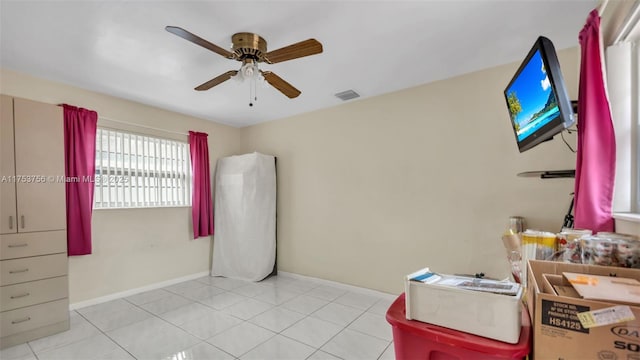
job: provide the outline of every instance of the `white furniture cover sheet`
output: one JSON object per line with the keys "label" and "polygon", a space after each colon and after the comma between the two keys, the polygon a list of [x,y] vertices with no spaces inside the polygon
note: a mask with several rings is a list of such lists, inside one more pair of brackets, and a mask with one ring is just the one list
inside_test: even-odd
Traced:
{"label": "white furniture cover sheet", "polygon": [[216,172],[214,226],[214,243],[211,275],[254,281],[260,281],[269,275],[274,269],[276,250],[276,177],[274,157],[257,153],[248,154],[218,159]]}

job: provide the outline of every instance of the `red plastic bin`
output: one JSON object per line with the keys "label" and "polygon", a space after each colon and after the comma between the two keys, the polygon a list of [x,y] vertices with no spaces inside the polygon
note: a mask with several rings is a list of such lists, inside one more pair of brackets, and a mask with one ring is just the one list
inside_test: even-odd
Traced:
{"label": "red plastic bin", "polygon": [[405,295],[403,292],[388,309],[386,316],[387,321],[392,325],[395,355],[397,360],[458,360],[481,359],[485,360],[502,359],[522,359],[530,353],[532,333],[531,325],[527,310],[523,305],[522,318],[522,328],[518,344],[511,344],[446,328],[431,324],[406,319]]}

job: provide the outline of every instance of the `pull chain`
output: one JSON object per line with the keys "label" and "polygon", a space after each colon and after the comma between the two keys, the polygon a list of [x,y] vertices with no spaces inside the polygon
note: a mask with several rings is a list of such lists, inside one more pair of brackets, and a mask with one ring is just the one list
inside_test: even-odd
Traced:
{"label": "pull chain", "polygon": [[257,102],[257,78],[254,78],[253,80],[254,96],[254,102]]}
{"label": "pull chain", "polygon": [[257,98],[256,81],[255,77],[252,77],[250,80],[250,85],[249,83],[250,88],[249,99],[249,106],[252,107],[255,101],[256,102],[257,102]]}

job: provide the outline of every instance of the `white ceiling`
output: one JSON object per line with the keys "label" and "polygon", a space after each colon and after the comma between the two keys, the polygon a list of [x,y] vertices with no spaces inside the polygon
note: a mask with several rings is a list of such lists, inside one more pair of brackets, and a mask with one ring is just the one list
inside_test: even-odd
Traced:
{"label": "white ceiling", "polygon": [[[235,126],[254,124],[341,104],[334,94],[351,88],[366,98],[522,59],[538,36],[545,35],[560,49],[578,45],[577,37],[589,11],[597,5],[597,0],[540,1],[506,0],[388,1],[147,1],[12,1],[0,0],[0,65],[5,68],[166,109]],[[272,65],[261,64],[262,69],[274,72],[303,92],[297,99],[289,99],[267,85],[258,87],[258,102],[249,108],[249,84],[230,80],[205,92],[193,91],[194,87],[226,71],[239,69],[240,63],[220,56],[165,31],[165,25],[178,26],[222,47],[229,48],[231,34],[244,31],[258,33],[267,40],[269,51],[309,38],[315,38],[323,44],[324,53]]]}

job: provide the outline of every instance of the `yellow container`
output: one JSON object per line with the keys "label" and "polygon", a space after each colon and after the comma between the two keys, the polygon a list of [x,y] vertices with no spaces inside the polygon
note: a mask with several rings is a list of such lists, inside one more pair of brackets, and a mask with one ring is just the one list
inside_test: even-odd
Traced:
{"label": "yellow container", "polygon": [[555,252],[556,246],[556,235],[552,233],[548,232],[540,232],[538,235],[538,239],[536,251],[536,260],[546,260],[551,258]]}
{"label": "yellow container", "polygon": [[522,238],[522,245],[526,245],[535,244],[539,243],[538,242],[539,231],[529,230],[524,231],[521,236]]}
{"label": "yellow container", "polygon": [[541,246],[546,247],[553,249],[555,249],[556,241],[556,235],[552,233],[548,233],[544,232],[546,233],[541,233],[538,239],[539,239],[537,244]]}

